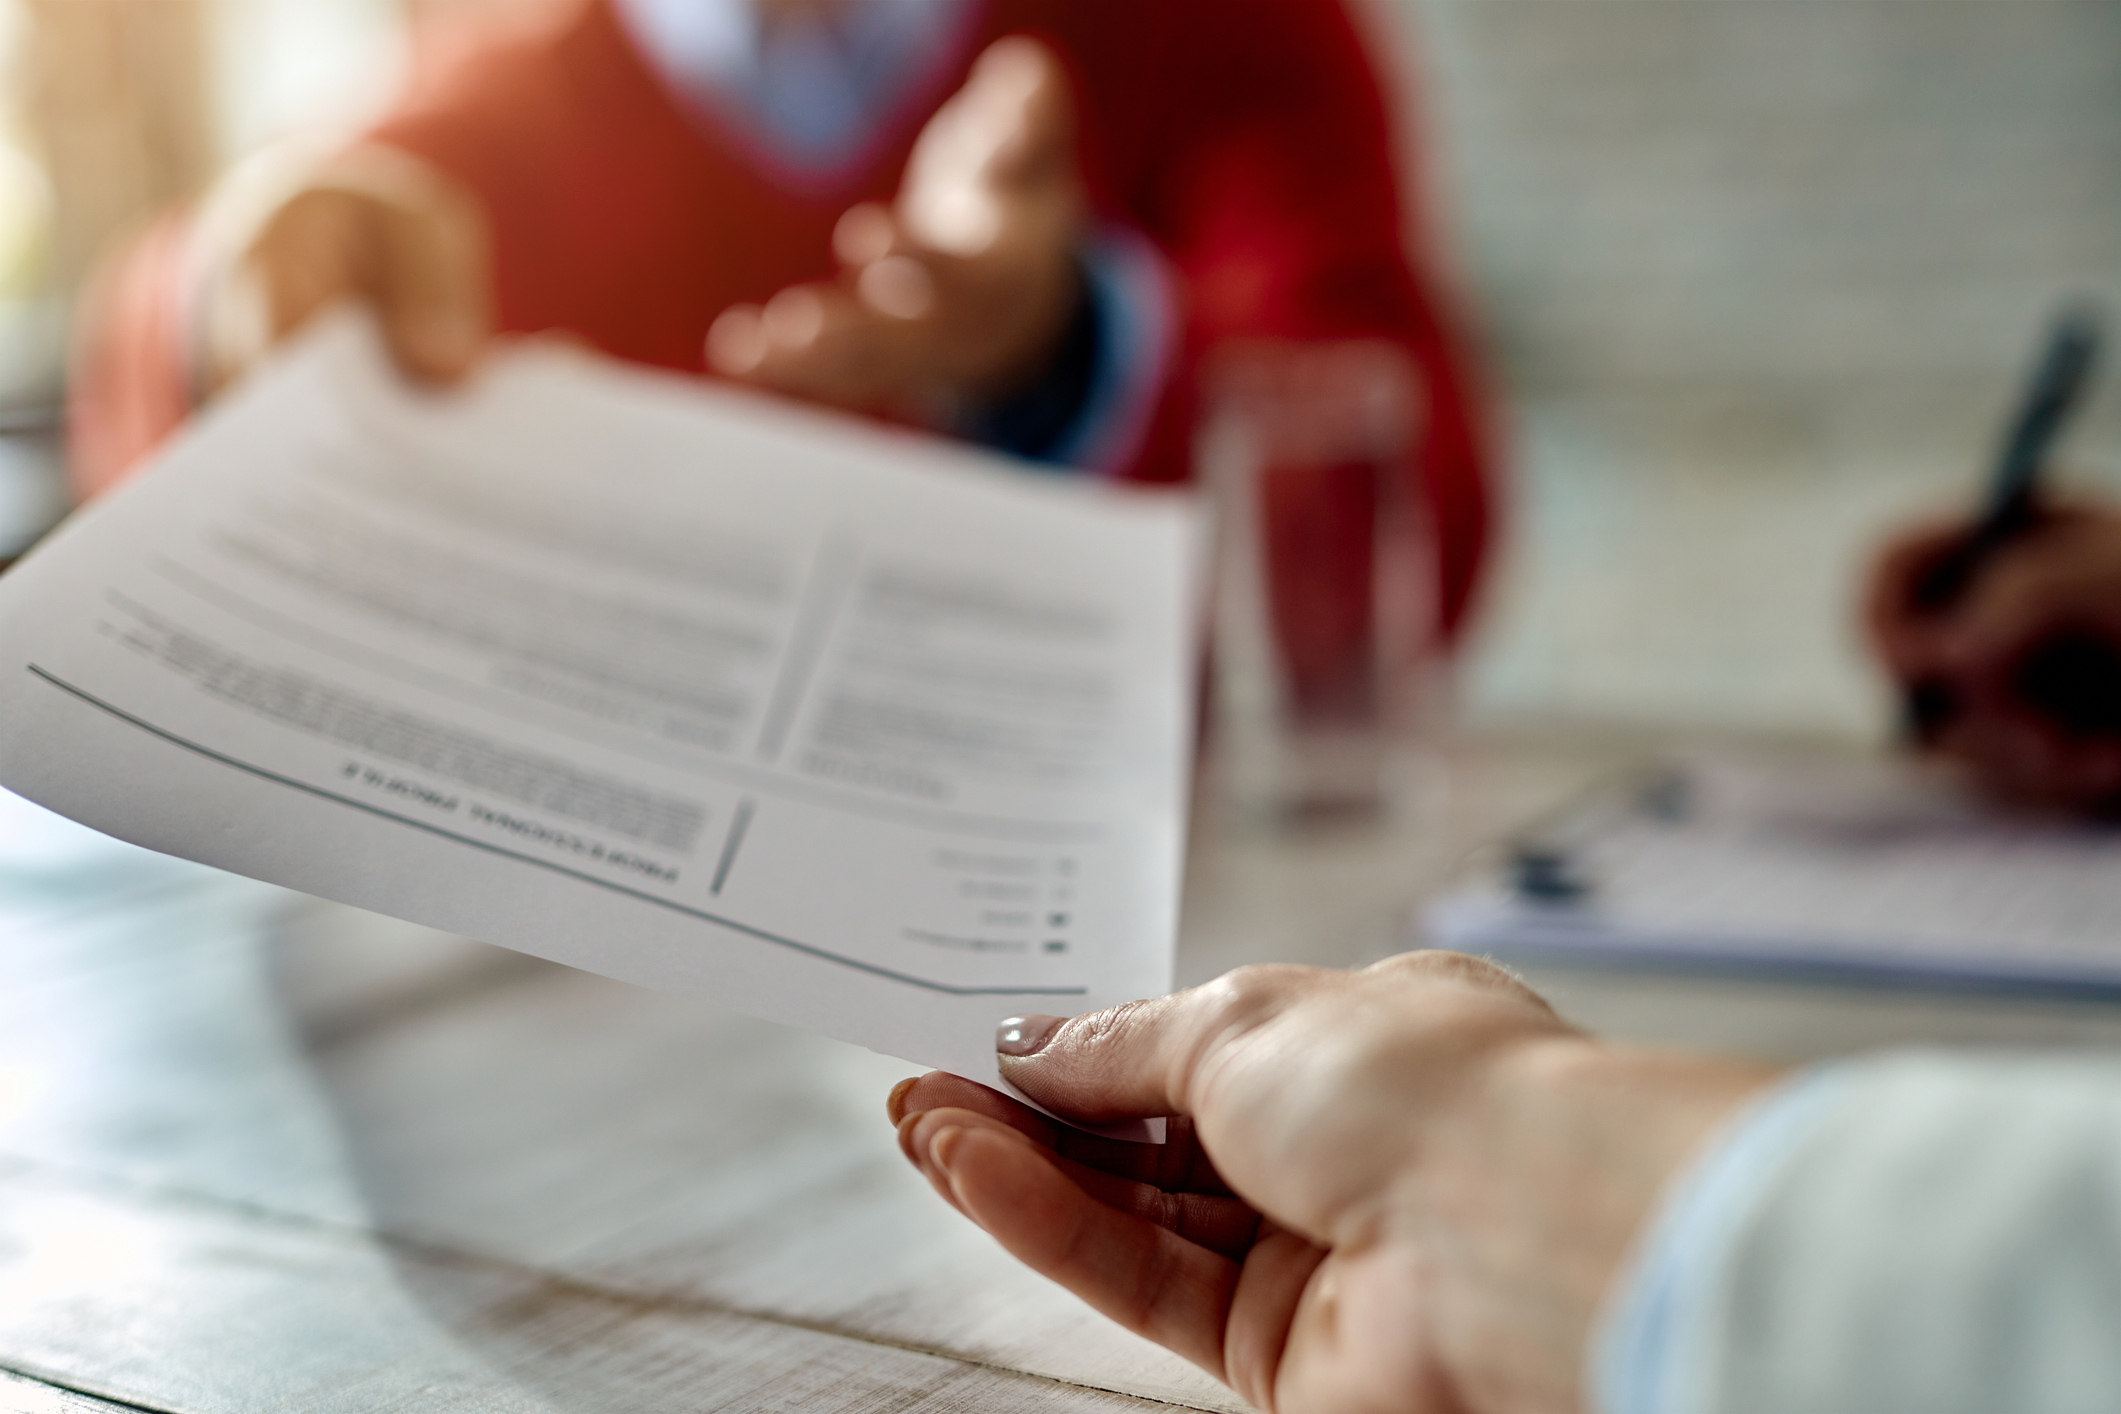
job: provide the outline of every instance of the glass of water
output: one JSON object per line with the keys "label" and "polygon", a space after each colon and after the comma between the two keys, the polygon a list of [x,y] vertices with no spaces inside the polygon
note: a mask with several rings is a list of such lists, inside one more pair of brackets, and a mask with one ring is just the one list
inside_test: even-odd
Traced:
{"label": "glass of water", "polygon": [[1211,797],[1227,819],[1265,824],[1408,809],[1427,794],[1433,774],[1431,746],[1445,707],[1436,546],[1415,457],[1425,412],[1411,360],[1393,343],[1367,340],[1319,343],[1251,342],[1223,347],[1207,367],[1196,449],[1198,479],[1214,506],[1215,556],[1206,768]]}

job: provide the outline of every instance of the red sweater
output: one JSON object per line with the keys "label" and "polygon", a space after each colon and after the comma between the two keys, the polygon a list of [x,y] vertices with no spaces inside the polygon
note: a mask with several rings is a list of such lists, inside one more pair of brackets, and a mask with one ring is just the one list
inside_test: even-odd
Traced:
{"label": "red sweater", "polygon": [[[1432,286],[1410,263],[1387,106],[1348,17],[1331,0],[988,0],[959,49],[883,129],[843,184],[824,191],[793,190],[731,134],[670,93],[601,0],[583,0],[536,30],[486,36],[421,65],[407,98],[373,135],[446,169],[485,199],[493,231],[499,326],[505,331],[569,330],[617,357],[699,374],[706,329],[723,309],[829,273],[831,228],[851,202],[891,196],[916,133],[989,41],[1008,33],[1035,33],[1061,53],[1079,94],[1079,149],[1094,210],[1147,236],[1175,270],[1181,305],[1173,371],[1129,477],[1166,482],[1188,477],[1195,369],[1204,350],[1229,337],[1386,337],[1407,347],[1426,382],[1428,422],[1417,470],[1440,534],[1442,600],[1449,625],[1463,619],[1489,529],[1482,433],[1465,369]],[[121,475],[177,423],[183,411],[172,241],[148,244],[104,284],[76,372],[76,485],[87,494]]]}

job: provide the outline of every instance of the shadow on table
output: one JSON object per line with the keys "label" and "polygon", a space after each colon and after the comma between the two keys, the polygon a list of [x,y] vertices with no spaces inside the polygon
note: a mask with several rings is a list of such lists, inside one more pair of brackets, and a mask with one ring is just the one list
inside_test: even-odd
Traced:
{"label": "shadow on table", "polygon": [[891,1085],[913,1068],[865,1051],[370,914],[305,900],[286,908],[269,943],[271,977],[344,1143],[345,1157],[399,1284],[465,1352],[546,1407],[594,1410],[669,1402],[750,1409],[883,1401],[896,1407],[1000,1401],[1014,1407],[1135,1407],[1135,1401],[990,1367],[1013,1367],[1212,1408],[1241,1408],[1201,1373],[1111,1325],[1010,1261],[939,1201],[902,1159],[881,1107]]}

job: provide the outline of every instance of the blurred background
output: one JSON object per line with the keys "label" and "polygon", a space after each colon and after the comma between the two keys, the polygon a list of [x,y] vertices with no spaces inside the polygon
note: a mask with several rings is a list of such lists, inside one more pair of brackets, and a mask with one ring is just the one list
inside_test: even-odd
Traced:
{"label": "blurred background", "polygon": [[[2121,307],[2121,0],[1359,0],[1407,94],[1405,110],[1431,157],[1430,221],[1441,226],[1507,422],[1512,498],[1505,556],[1464,676],[1470,721],[1751,730],[1797,736],[1879,737],[1890,719],[1885,695],[1858,655],[1850,611],[1863,546],[1909,511],[1971,498],[2039,327],[2063,293],[2100,292]],[[549,0],[0,0],[0,56],[7,78],[0,128],[0,556],[55,518],[66,310],[99,249],[266,139],[300,125],[355,121],[402,72],[406,23]],[[2121,493],[2121,399],[2111,382],[2067,445],[2072,477]]]}
{"label": "blurred background", "polygon": [[[1850,612],[1863,551],[1883,526],[1921,506],[1970,502],[2049,311],[2066,291],[2121,296],[2121,5],[2107,0],[1400,0],[1382,15],[1423,90],[1444,189],[1435,195],[1510,409],[1518,499],[1514,534],[1468,689],[1474,712],[1879,736],[1891,719],[1884,693],[1859,655]],[[2082,481],[2121,487],[2121,381],[2112,377],[2062,453]]]}

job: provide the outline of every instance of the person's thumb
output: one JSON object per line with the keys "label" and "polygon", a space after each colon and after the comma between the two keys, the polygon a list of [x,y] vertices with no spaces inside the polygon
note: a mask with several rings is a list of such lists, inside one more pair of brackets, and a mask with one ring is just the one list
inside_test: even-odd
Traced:
{"label": "person's thumb", "polygon": [[964,87],[932,117],[915,144],[897,202],[898,216],[907,238],[927,249],[967,258],[979,256],[1000,237],[1007,222],[1002,197],[1051,168],[1072,174],[1068,97],[1058,61],[1044,44],[1021,35],[998,40],[981,55]]}
{"label": "person's thumb", "polygon": [[409,374],[432,381],[452,382],[469,372],[492,335],[490,255],[484,219],[476,204],[455,192],[436,192],[416,203],[382,205],[377,212],[376,263],[369,292],[394,359]]}
{"label": "person's thumb", "polygon": [[1198,988],[1071,1018],[1031,1015],[1009,1018],[997,1031],[997,1048],[1002,1076],[1031,1099],[1064,1117],[1090,1124],[1107,1124],[1133,1118],[1198,1114],[1202,1101],[1201,1082],[1235,1045],[1315,988],[1316,968],[1242,968]]}
{"label": "person's thumb", "polygon": [[993,145],[986,161],[987,179],[1006,186],[1040,180],[1063,170],[1072,171],[1074,112],[1066,76],[1058,57],[1045,44],[1017,35],[997,42],[982,57],[971,81],[985,90],[985,109],[992,114]]}

